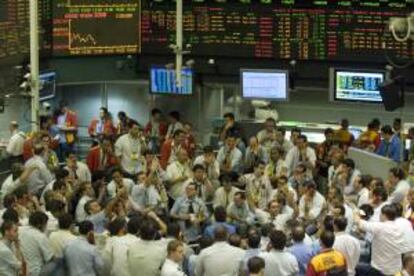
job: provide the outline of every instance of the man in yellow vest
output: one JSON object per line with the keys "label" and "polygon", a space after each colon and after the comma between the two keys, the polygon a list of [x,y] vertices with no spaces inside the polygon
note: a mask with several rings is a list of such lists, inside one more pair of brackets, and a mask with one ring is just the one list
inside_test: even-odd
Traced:
{"label": "man in yellow vest", "polygon": [[329,231],[323,231],[320,237],[321,252],[317,255],[312,258],[308,265],[308,268],[306,274],[308,276],[328,276],[326,275],[335,276],[343,276],[348,275],[347,270],[347,265],[345,257],[338,251],[332,248],[335,240],[335,236],[333,232]]}

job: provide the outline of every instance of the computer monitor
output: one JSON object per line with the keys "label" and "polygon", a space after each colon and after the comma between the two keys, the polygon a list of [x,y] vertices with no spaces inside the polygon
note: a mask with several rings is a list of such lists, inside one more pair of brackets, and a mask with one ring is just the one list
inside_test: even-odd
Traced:
{"label": "computer monitor", "polygon": [[189,68],[183,68],[181,72],[181,87],[177,86],[176,72],[175,69],[170,69],[163,66],[152,66],[150,70],[150,91],[152,94],[163,95],[193,95],[193,70]]}
{"label": "computer monitor", "polygon": [[39,88],[40,86],[39,93],[39,100],[42,101],[50,99],[54,97],[55,97],[56,91],[56,72],[44,72],[46,73],[41,73],[39,76]]}
{"label": "computer monitor", "polygon": [[288,71],[284,70],[262,69],[240,69],[240,82],[242,97],[246,99],[266,100],[273,101],[289,101],[289,80]]}
{"label": "computer monitor", "polygon": [[385,72],[380,70],[375,70],[345,69],[331,68],[330,75],[330,101],[347,102],[382,103],[382,98],[379,89],[381,84],[385,79]]}

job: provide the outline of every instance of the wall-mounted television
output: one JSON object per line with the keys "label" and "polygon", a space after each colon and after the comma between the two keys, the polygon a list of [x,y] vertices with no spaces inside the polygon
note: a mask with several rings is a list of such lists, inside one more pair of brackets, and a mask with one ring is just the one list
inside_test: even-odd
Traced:
{"label": "wall-mounted television", "polygon": [[39,75],[39,88],[40,86],[39,93],[39,100],[42,101],[50,99],[55,97],[56,91],[56,72],[44,72]]}
{"label": "wall-mounted television", "polygon": [[289,76],[288,71],[284,70],[264,69],[240,69],[240,82],[242,97],[246,99],[258,100],[281,101],[289,101]]}
{"label": "wall-mounted television", "polygon": [[194,71],[190,68],[183,68],[181,72],[181,86],[177,86],[177,82],[176,73],[175,69],[166,68],[165,66],[151,66],[150,71],[150,91],[152,94],[163,95],[192,95],[194,90],[193,79]]}
{"label": "wall-mounted television", "polygon": [[368,69],[365,70],[361,69],[350,69],[330,68],[330,101],[347,102],[382,103],[382,100],[379,89],[381,84],[385,79],[385,71]]}

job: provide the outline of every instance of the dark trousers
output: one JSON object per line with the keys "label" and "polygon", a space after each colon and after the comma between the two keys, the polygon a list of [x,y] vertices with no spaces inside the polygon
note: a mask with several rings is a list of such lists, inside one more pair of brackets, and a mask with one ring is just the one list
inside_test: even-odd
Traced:
{"label": "dark trousers", "polygon": [[370,276],[386,276],[388,275],[384,274],[376,269],[372,267],[371,267],[367,275]]}

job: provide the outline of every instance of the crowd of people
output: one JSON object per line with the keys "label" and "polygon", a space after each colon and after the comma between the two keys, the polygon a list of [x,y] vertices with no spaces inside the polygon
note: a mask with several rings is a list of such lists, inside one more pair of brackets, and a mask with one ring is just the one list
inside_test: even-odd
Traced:
{"label": "crowd of people", "polygon": [[[355,139],[348,128],[350,123],[344,118],[339,129],[325,129],[325,142],[312,146],[299,128],[292,128],[289,140],[284,129],[271,118],[266,120],[262,129],[254,137],[244,137],[243,129],[232,113],[224,114],[219,148],[197,143],[190,123],[181,122],[179,112],[170,112],[166,121],[161,110],[152,109],[150,121],[144,126],[119,111],[117,125],[106,108],[101,108],[99,118],[92,121],[87,131],[94,141],[84,160],[80,160],[75,147],[78,132],[77,115],[63,103],[54,116],[41,118],[41,131],[28,135],[20,131],[16,121],[10,124],[12,135],[7,149],[12,171],[1,186],[0,233],[0,275],[72,275],[160,276],[311,275],[414,275],[414,190],[408,176],[411,171],[410,161],[414,156],[414,151],[402,152],[401,144],[414,135],[414,130],[404,135],[399,118],[393,121],[393,126],[384,125],[376,118],[369,123],[366,131]],[[350,146],[360,147],[399,162],[401,166],[390,169],[387,180],[361,173],[346,153]]]}

